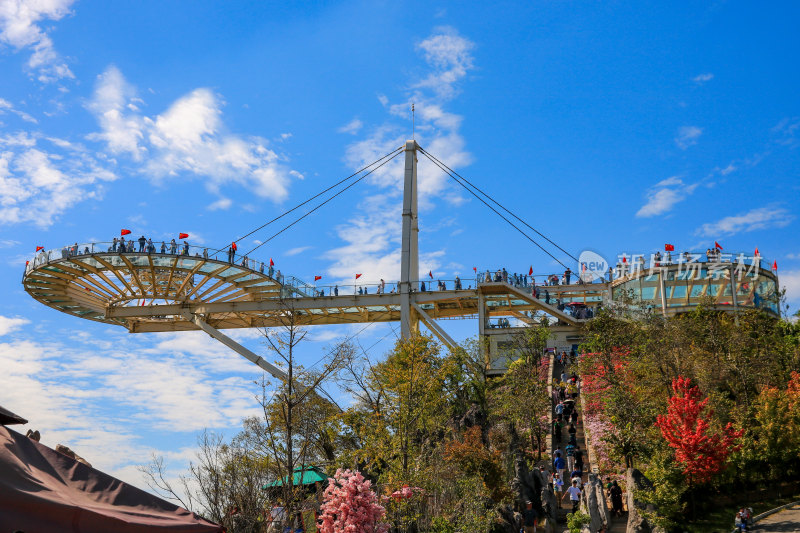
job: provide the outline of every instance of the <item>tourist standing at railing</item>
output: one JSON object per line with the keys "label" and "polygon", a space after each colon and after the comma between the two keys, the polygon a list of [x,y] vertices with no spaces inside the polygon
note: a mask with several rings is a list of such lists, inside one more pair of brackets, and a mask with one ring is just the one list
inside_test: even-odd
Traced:
{"label": "tourist standing at railing", "polygon": [[177,250],[177,244],[174,238],[172,238],[170,244],[170,253],[172,254],[176,254]]}
{"label": "tourist standing at railing", "polygon": [[149,238],[147,242],[147,252],[150,253],[154,253],[155,251],[155,246],[152,240],[152,238]]}
{"label": "tourist standing at railing", "polygon": [[564,273],[565,280],[565,284],[568,285],[570,284],[571,276],[571,270],[568,268],[567,268]]}
{"label": "tourist standing at railing", "polygon": [[264,262],[261,262],[260,264],[260,268],[259,270],[261,274],[264,274],[265,265]]}
{"label": "tourist standing at railing", "polygon": [[[203,253],[203,257],[204,259],[208,259],[208,248],[204,248]],[[264,268],[262,262],[261,270],[262,274]]]}
{"label": "tourist standing at railing", "polygon": [[461,290],[462,288],[460,277],[456,276],[455,281],[455,290]]}
{"label": "tourist standing at railing", "polygon": [[160,253],[162,254],[166,254],[166,243],[163,241],[162,241],[160,249]]}
{"label": "tourist standing at railing", "polygon": [[339,295],[338,286],[339,285],[335,285],[333,290],[334,292],[334,296],[338,296]]}
{"label": "tourist standing at railing", "polygon": [[189,254],[189,245],[187,241],[184,241],[183,254],[184,255],[188,256]]}
{"label": "tourist standing at railing", "polygon": [[116,252],[117,250],[118,240],[115,236],[113,239],[111,251]]}
{"label": "tourist standing at railing", "polygon": [[274,267],[270,264],[269,268],[268,269],[268,276],[269,278],[273,278],[274,271]]}
{"label": "tourist standing at railing", "polygon": [[139,253],[144,252],[145,247],[147,240],[143,235],[138,239],[139,247]]}

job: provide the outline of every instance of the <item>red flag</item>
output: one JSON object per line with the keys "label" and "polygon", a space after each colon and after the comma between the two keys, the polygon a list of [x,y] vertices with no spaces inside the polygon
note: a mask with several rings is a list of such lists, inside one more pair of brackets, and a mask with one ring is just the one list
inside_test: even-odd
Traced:
{"label": "red flag", "polygon": [[236,251],[238,247],[237,246],[236,242],[234,242],[236,241],[232,242],[231,246],[232,250]]}
{"label": "red flag", "polygon": [[723,250],[723,248],[716,240],[715,242],[715,248],[721,250]]}
{"label": "red flag", "polygon": [[29,264],[29,261],[26,261],[25,265],[26,263],[26,268]]}
{"label": "red flag", "polygon": [[189,236],[189,234],[187,233],[179,233],[178,239],[187,239]]}
{"label": "red flag", "polygon": [[624,255],[622,258],[622,263],[626,263],[627,261],[626,257]]}
{"label": "red flag", "polygon": [[37,246],[35,251],[37,252],[44,249],[44,247],[42,246]]}
{"label": "red flag", "polygon": [[529,274],[527,275],[532,275],[533,273],[533,269],[531,265],[529,269]]}
{"label": "red flag", "polygon": [[125,229],[121,229],[121,236],[127,235],[131,233],[131,230]]}
{"label": "red flag", "polygon": [[321,277],[323,276],[315,276],[314,279],[315,282],[323,278]]}
{"label": "red flag", "polygon": [[274,266],[274,262],[272,258],[270,258],[270,263],[269,261],[270,266]]}
{"label": "red flag", "polygon": [[477,267],[473,267],[473,270],[476,274],[477,270]]}
{"label": "red flag", "polygon": [[363,274],[361,273],[357,273],[355,276],[355,278],[356,280],[360,278]]}
{"label": "red flag", "polygon": [[760,255],[758,248],[757,246],[755,249],[755,254],[753,255],[758,256]]}
{"label": "red flag", "polygon": [[433,276],[432,271],[429,271],[429,276],[432,280],[433,278]]}
{"label": "red flag", "polygon": [[772,268],[773,270],[777,271],[778,267],[777,266],[777,261],[774,261]]}
{"label": "red flag", "polygon": [[675,250],[674,245],[670,244],[665,244],[665,251],[673,251]]}

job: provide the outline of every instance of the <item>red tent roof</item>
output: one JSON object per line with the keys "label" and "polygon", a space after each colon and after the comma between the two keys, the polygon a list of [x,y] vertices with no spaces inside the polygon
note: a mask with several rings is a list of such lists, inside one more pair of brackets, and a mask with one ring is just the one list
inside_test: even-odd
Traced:
{"label": "red tent roof", "polygon": [[222,532],[222,528],[207,521],[188,511],[57,452],[6,427],[0,425],[0,531],[55,531],[89,533],[136,533],[167,531],[194,533]]}

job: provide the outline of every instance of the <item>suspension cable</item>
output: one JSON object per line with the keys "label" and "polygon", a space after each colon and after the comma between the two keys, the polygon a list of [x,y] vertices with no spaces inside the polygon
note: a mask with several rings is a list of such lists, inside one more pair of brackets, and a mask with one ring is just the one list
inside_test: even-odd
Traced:
{"label": "suspension cable", "polygon": [[485,192],[442,162],[434,156],[430,154],[420,147],[420,151],[435,163],[438,163],[447,170],[450,174],[458,177],[502,209],[507,213],[543,238],[571,258],[577,262],[579,262],[578,258],[574,257],[572,254],[561,247],[556,243],[540,232],[531,226],[525,221],[497,201]]}
{"label": "suspension cable", "polygon": [[526,238],[554,260],[566,269],[568,269],[568,267],[531,237],[524,231],[516,225],[467,186],[457,177],[452,173],[445,169],[446,168],[426,152],[421,150],[424,155],[435,165],[438,167],[471,194],[504,220]]}
{"label": "suspension cable", "polygon": [[[386,159],[397,154],[405,148],[402,146],[393,150],[387,154],[367,165],[315,195],[272,219],[251,231],[231,242],[238,242],[248,237],[296,210],[312,201],[322,195],[326,193],[364,171]],[[225,249],[225,245],[212,253],[212,255]]]}
{"label": "suspension cable", "polygon": [[399,155],[404,150],[401,148],[392,152],[393,155],[376,166],[348,185],[337,192],[332,196],[319,204],[312,209],[265,240],[243,255],[248,255],[256,250],[296,224],[338,196],[352,187]]}

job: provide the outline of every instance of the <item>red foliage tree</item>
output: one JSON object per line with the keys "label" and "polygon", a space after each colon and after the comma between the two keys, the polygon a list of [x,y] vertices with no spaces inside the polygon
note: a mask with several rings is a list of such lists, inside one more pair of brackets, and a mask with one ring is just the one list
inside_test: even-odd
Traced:
{"label": "red foliage tree", "polygon": [[656,423],[669,445],[674,448],[676,460],[684,466],[684,474],[688,476],[690,484],[706,482],[723,469],[726,460],[730,453],[740,448],[735,443],[743,434],[744,430],[736,431],[730,422],[726,425],[721,433],[712,433],[709,429],[709,420],[713,415],[713,410],[709,410],[704,414],[709,398],[701,399],[702,395],[697,386],[692,386],[690,379],[680,376],[671,383],[675,395],[670,398],[667,416],[659,415]]}

